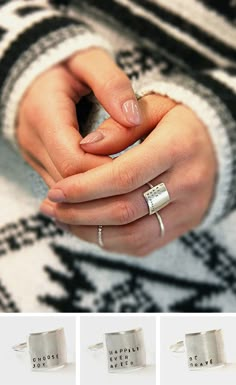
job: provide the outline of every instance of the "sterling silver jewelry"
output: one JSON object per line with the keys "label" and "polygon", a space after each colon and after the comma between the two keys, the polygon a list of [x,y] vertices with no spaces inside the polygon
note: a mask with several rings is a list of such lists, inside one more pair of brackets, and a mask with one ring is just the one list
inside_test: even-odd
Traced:
{"label": "sterling silver jewelry", "polygon": [[98,225],[97,228],[97,235],[98,245],[102,248],[104,247],[103,236],[103,227],[102,225]]}
{"label": "sterling silver jewelry", "polygon": [[159,223],[160,227],[160,236],[163,237],[165,236],[165,228],[161,215],[157,212],[155,213]]}
{"label": "sterling silver jewelry", "polygon": [[175,353],[181,353],[185,352],[187,357],[188,367],[191,370],[196,370],[208,368],[213,368],[223,366],[225,363],[225,359],[224,344],[222,330],[220,329],[218,330],[213,330],[201,332],[186,334],[184,341],[179,341],[175,344],[170,346],[170,350]]}
{"label": "sterling silver jewelry", "polygon": [[108,368],[108,372],[113,373],[117,373],[126,371],[130,371],[142,368],[146,366],[146,354],[145,350],[143,330],[140,328],[131,330],[109,333],[105,333],[104,338],[104,343],[99,343],[95,345],[90,346],[89,349],[93,351],[99,350],[105,347],[107,364]]}
{"label": "sterling silver jewelry", "polygon": [[[163,237],[165,236],[165,228],[161,215],[157,212],[155,212],[155,214],[159,223],[160,227],[160,236]],[[146,184],[152,189],[154,186],[149,182]]]}
{"label": "sterling silver jewelry", "polygon": [[163,208],[167,205],[168,205],[170,201],[170,197],[167,189],[164,183],[161,183],[155,186],[148,182],[149,183],[147,183],[150,188],[150,189],[146,191],[143,195],[147,203],[149,211],[149,215],[151,215],[155,213]]}
{"label": "sterling silver jewelry", "polygon": [[66,365],[67,360],[66,345],[64,330],[65,329],[61,328],[55,330],[37,333],[31,333],[28,337],[27,342],[21,343],[12,347],[14,351],[24,353],[28,351],[30,358],[30,365],[32,370],[35,371],[45,370],[58,369]]}

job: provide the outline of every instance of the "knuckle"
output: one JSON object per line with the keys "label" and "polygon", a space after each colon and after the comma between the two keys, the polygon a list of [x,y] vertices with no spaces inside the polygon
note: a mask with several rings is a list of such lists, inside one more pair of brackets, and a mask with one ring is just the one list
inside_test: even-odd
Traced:
{"label": "knuckle", "polygon": [[133,206],[133,205],[126,201],[122,201],[118,203],[117,212],[117,220],[119,224],[126,224],[131,222],[134,221],[135,217],[135,209]]}
{"label": "knuckle", "polygon": [[191,173],[190,177],[188,179],[188,190],[191,192],[198,190],[204,186],[207,176],[207,167],[204,165],[197,165]]}
{"label": "knuckle", "polygon": [[180,148],[179,141],[176,140],[172,140],[171,145],[170,145],[168,150],[170,159],[172,159],[176,161],[179,159],[181,151],[180,152]]}
{"label": "knuckle", "polygon": [[126,169],[121,167],[117,167],[114,172],[115,174],[114,181],[115,179],[118,189],[119,189],[123,192],[127,192],[131,189],[137,186],[137,177],[132,169]]}
{"label": "knuckle", "polygon": [[192,158],[199,150],[201,143],[200,143],[198,135],[196,134],[197,135],[192,135],[191,138],[189,136],[183,137],[176,136],[176,135],[172,138],[171,143],[168,150],[170,157],[177,162],[179,161],[188,160]]}
{"label": "knuckle", "polygon": [[59,170],[62,176],[63,177],[65,178],[73,175],[77,173],[78,173],[78,165],[72,162],[71,159],[67,159],[63,161],[62,161],[59,167]]}
{"label": "knuckle", "polygon": [[123,90],[129,88],[130,88],[130,82],[129,80],[121,71],[117,70],[113,75],[102,84],[102,87],[105,92],[110,92],[116,90]]}
{"label": "knuckle", "polygon": [[171,145],[169,149],[170,152],[169,153],[172,160],[173,158],[176,162],[181,161],[182,161],[185,159],[189,159],[192,153],[193,147],[192,149],[192,145],[189,140],[181,138],[181,142],[179,139],[180,138],[175,137],[172,141]]}
{"label": "knuckle", "polygon": [[[63,192],[67,200],[68,199],[74,199],[77,194],[77,192],[83,190],[80,187],[80,183],[79,185],[78,181],[70,180],[70,183],[63,184],[62,187]],[[59,187],[60,189],[60,186]]]}

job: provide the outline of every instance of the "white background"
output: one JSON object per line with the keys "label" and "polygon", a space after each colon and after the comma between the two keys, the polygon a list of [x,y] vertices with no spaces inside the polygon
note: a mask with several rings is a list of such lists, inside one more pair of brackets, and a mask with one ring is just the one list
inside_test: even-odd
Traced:
{"label": "white background", "polygon": [[[75,331],[75,317],[71,316],[62,316],[58,315],[44,316],[20,316],[1,315],[0,320],[0,383],[3,385],[14,385],[18,384],[23,385],[75,385],[76,381],[75,376],[75,342],[76,338]],[[27,336],[30,332],[39,332],[52,330],[64,326],[67,345],[68,357],[68,365],[64,368],[58,370],[47,372],[34,372],[30,370],[30,365],[28,353],[17,353],[13,351],[12,346],[19,343],[26,342]]]}
{"label": "white background", "polygon": [[[235,385],[236,383],[236,316],[232,315],[210,315],[204,316],[195,314],[194,316],[186,316],[182,315],[178,316],[161,316],[161,349],[160,353],[161,361],[161,385],[171,385],[175,384],[180,385]],[[212,329],[223,329],[223,333],[225,344],[226,362],[228,363],[225,367],[200,371],[190,371],[187,366],[187,361],[184,353],[174,354],[169,351],[169,346],[179,340],[183,340],[184,334],[187,333],[211,330]]]}
{"label": "white background", "polygon": [[[97,384],[106,385],[119,385],[123,384],[136,385],[156,385],[156,368],[155,364],[156,360],[155,356],[156,346],[156,316],[122,315],[111,315],[106,316],[97,314],[96,316],[82,316],[80,320],[80,347],[81,345],[80,355],[81,371],[80,376],[81,380],[80,385],[87,385]],[[107,332],[127,330],[136,328],[138,327],[143,328],[147,358],[147,367],[136,371],[120,374],[108,373],[107,368],[107,364],[104,351],[100,350],[96,352],[92,352],[88,350],[88,346],[103,341],[103,334]]]}

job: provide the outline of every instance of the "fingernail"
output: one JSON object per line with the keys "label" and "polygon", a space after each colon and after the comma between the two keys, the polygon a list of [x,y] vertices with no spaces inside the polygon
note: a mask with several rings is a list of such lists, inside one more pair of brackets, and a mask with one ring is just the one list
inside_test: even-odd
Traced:
{"label": "fingernail", "polygon": [[57,221],[55,222],[57,227],[64,231],[69,232],[70,229],[68,225]]}
{"label": "fingernail", "polygon": [[49,217],[53,217],[55,216],[53,207],[49,206],[51,205],[46,204],[42,204],[40,208],[40,210],[44,215]]}
{"label": "fingernail", "polygon": [[138,125],[141,123],[141,116],[139,106],[137,101],[133,100],[128,100],[123,104],[122,109],[128,121],[133,124]]}
{"label": "fingernail", "polygon": [[84,138],[81,140],[80,144],[88,144],[95,143],[102,140],[104,137],[103,133],[100,131],[98,130],[89,134]]}
{"label": "fingernail", "polygon": [[66,198],[65,195],[62,190],[58,189],[51,189],[50,191],[49,189],[48,195],[48,199],[49,199],[54,202],[56,202],[56,203],[65,201]]}

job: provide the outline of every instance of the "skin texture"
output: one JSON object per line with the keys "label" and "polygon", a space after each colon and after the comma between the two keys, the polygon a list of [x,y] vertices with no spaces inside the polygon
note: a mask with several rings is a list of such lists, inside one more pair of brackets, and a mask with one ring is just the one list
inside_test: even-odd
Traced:
{"label": "skin texture", "polygon": [[[105,248],[109,250],[139,256],[143,256],[163,246],[200,224],[208,208],[213,196],[217,166],[213,147],[206,128],[191,110],[166,98],[156,95],[150,95],[141,99],[139,103],[144,119],[142,124],[131,130],[126,129],[111,119],[104,122],[98,129],[102,131],[104,139],[99,142],[82,146],[87,152],[103,154],[114,152],[134,142],[137,138],[145,136],[145,140],[139,145],[112,161],[97,168],[89,170],[84,173],[71,176],[55,184],[53,189],[49,191],[48,197],[41,206],[42,212],[61,222],[67,224],[67,230],[88,241],[97,243],[97,225],[104,224],[103,237]],[[149,181],[154,185],[165,182],[171,198],[171,203],[160,211],[166,230],[166,236],[161,239],[159,225],[155,215],[149,216],[147,205],[142,194],[150,188],[145,184]]]}

